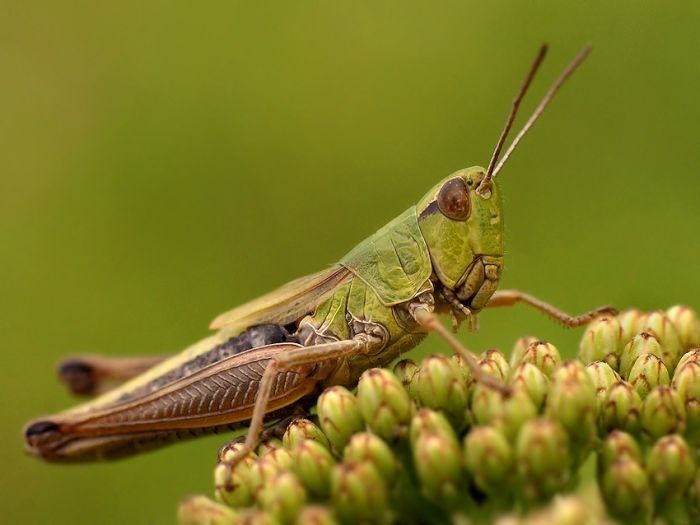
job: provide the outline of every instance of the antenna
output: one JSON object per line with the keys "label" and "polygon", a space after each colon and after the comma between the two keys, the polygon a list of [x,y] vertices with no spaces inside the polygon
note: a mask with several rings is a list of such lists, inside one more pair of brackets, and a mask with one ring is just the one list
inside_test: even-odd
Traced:
{"label": "antenna", "polygon": [[488,166],[486,178],[490,179],[499,156],[508,134],[513,124],[519,108],[520,104],[546,55],[548,48],[548,44],[544,43],[540,48],[536,57],[528,72],[527,76],[519,91],[514,99],[512,103],[512,107],[492,155]]}
{"label": "antenna", "polygon": [[544,111],[561,87],[577,68],[586,58],[592,50],[592,46],[588,43],[570,63],[549,89],[532,114],[523,126],[514,139],[493,171],[493,176],[496,176],[522,139]]}

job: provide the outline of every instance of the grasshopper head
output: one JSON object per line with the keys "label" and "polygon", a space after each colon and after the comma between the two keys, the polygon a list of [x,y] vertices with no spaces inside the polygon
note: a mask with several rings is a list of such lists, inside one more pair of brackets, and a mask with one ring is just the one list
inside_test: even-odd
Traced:
{"label": "grasshopper head", "polygon": [[455,172],[431,189],[417,205],[418,222],[429,249],[434,272],[442,285],[456,292],[457,297],[468,307],[477,311],[485,306],[498,284],[503,265],[503,227],[501,199],[496,177],[512,153],[564,83],[591,51],[590,45],[583,48],[552,85],[527,121],[501,157],[501,152],[514,121],[520,104],[547,52],[547,45],[543,44],[540,49],[515,99],[487,168],[473,167]]}
{"label": "grasshopper head", "polygon": [[[417,210],[419,226],[428,246],[435,274],[445,287],[456,290],[464,284],[477,262],[484,259],[497,266],[497,278],[500,273],[504,249],[503,242],[503,223],[500,193],[495,180],[490,181],[488,191],[477,191],[486,175],[486,169],[476,166],[455,172],[433,187],[418,203]],[[472,305],[478,308],[482,305]]]}

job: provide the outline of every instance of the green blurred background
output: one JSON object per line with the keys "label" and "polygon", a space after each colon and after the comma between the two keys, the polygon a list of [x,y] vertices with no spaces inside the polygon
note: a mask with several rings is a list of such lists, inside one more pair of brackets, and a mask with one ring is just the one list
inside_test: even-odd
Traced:
{"label": "green blurred background", "polygon": [[[23,455],[20,429],[27,419],[64,408],[74,402],[55,381],[53,365],[64,354],[83,350],[123,355],[174,351],[205,335],[213,315],[297,276],[324,267],[415,201],[436,181],[460,167],[486,164],[515,92],[541,40],[551,42],[551,53],[522,111],[530,111],[547,86],[584,43],[593,41],[596,51],[551,106],[501,175],[507,225],[507,262],[503,287],[520,287],[575,313],[605,303],[656,309],[680,302],[700,307],[698,270],[700,74],[697,2],[344,2],[310,1],[249,3],[237,2],[22,2],[5,0],[0,21],[0,269],[2,364],[0,520],[6,523],[172,523],[178,501],[187,494],[212,491],[211,470],[222,437],[202,439],[116,463],[79,466],[50,466]],[[551,340],[572,355],[581,331],[566,331],[524,307],[483,313],[480,335],[462,334],[475,351],[494,345],[508,350],[515,337],[531,333]],[[445,349],[432,339],[413,355]]]}

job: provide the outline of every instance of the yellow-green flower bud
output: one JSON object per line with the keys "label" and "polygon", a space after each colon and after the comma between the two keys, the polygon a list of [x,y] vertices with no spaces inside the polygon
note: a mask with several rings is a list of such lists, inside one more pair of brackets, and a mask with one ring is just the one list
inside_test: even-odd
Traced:
{"label": "yellow-green flower bud", "polygon": [[417,411],[410,424],[409,435],[411,446],[415,446],[415,442],[420,435],[435,432],[445,435],[455,434],[453,428],[444,414],[426,408],[422,408]]}
{"label": "yellow-green flower bud", "polygon": [[565,361],[555,371],[552,378],[552,383],[545,407],[545,413],[554,420],[559,422],[574,440],[580,443],[587,443],[594,437],[596,429],[596,392],[593,384],[584,366],[578,361]]}
{"label": "yellow-green flower bud", "polygon": [[646,320],[644,330],[650,332],[655,335],[661,345],[662,353],[661,357],[669,371],[673,371],[677,363],[683,352],[683,350],[678,332],[668,316],[663,311],[657,311],[649,314]]}
{"label": "yellow-green flower bud", "polygon": [[533,520],[533,522],[527,525],[543,525],[547,524],[558,525],[591,525],[595,523],[600,523],[599,516],[596,516],[589,503],[580,497],[569,495],[561,495],[553,500],[550,506],[549,511],[542,521]]}
{"label": "yellow-green flower bud", "polygon": [[260,507],[268,512],[280,522],[287,523],[294,521],[301,508],[305,505],[307,496],[304,488],[299,480],[294,474],[289,471],[282,471],[270,479],[261,489],[258,494],[257,500]]}
{"label": "yellow-green flower bud", "polygon": [[623,347],[622,342],[622,328],[618,320],[614,317],[601,317],[591,322],[583,335],[579,347],[579,358],[586,364],[598,361],[604,362],[614,369],[618,369],[620,356]]}
{"label": "yellow-green flower bud", "polygon": [[260,509],[252,508],[250,509],[242,510],[238,519],[233,523],[236,525],[281,525],[280,520],[270,512]]}
{"label": "yellow-green flower bud", "polygon": [[682,496],[692,481],[695,471],[695,465],[692,452],[681,436],[677,435],[670,435],[661,438],[651,447],[647,455],[646,468],[652,490],[657,500],[671,499]]}
{"label": "yellow-green flower bud", "polygon": [[414,361],[410,359],[404,359],[395,364],[393,372],[412,397],[414,396],[413,392],[411,388],[411,383],[414,377],[419,372],[419,365]]}
{"label": "yellow-green flower bud", "polygon": [[301,510],[294,525],[337,525],[338,523],[330,509],[326,507],[318,505],[309,505]]}
{"label": "yellow-green flower bud", "polygon": [[449,358],[443,355],[434,355],[424,359],[417,374],[414,378],[417,400],[421,406],[444,411],[455,425],[460,426],[463,422],[468,400],[468,393],[467,384],[462,381],[463,377],[457,364]]}
{"label": "yellow-green flower bud", "polygon": [[606,362],[596,361],[587,365],[586,370],[596,391],[596,415],[602,414],[608,395],[608,389],[614,384],[620,381],[621,379],[618,373],[610,367]]}
{"label": "yellow-green flower bud", "polygon": [[641,398],[634,387],[625,381],[621,381],[609,387],[604,407],[600,419],[604,430],[622,429],[628,432],[635,433],[639,430],[642,404]]}
{"label": "yellow-green flower bud", "polygon": [[296,445],[291,451],[292,462],[291,469],[311,495],[319,498],[323,498],[327,497],[329,489],[331,472],[335,464],[335,461],[327,448],[313,440],[304,440],[296,444]]}
{"label": "yellow-green flower bud", "polygon": [[491,370],[490,376],[491,375],[498,378],[503,382],[505,382],[509,376],[511,368],[503,353],[499,350],[494,348],[485,351],[482,356],[479,363],[482,368]]}
{"label": "yellow-green flower bud", "polygon": [[301,418],[293,421],[289,424],[283,436],[282,440],[285,448],[290,449],[294,447],[298,443],[306,439],[314,440],[329,449],[330,445],[328,439],[321,429],[311,421],[307,419]]}
{"label": "yellow-green flower bud", "polygon": [[603,471],[610,467],[616,461],[624,458],[628,458],[640,464],[643,460],[642,454],[637,440],[631,435],[625,432],[618,430],[614,430],[605,438],[600,448],[598,455],[598,459],[599,471]]}
{"label": "yellow-green flower bud", "polygon": [[570,479],[569,465],[571,460],[569,453],[569,441],[565,431],[558,423],[545,418],[538,418],[525,423],[518,434],[515,449],[517,476],[519,482],[522,487],[522,494],[526,499],[533,500],[545,498],[553,494],[563,487]]}
{"label": "yellow-green flower bud", "polygon": [[[471,371],[463,356],[455,353],[450,356],[450,358],[457,366],[461,374],[462,382],[469,387],[472,383],[471,375]],[[413,381],[412,386],[415,381],[415,375]]]}
{"label": "yellow-green flower bud", "polygon": [[337,451],[341,451],[354,433],[364,430],[365,424],[359,409],[357,399],[352,393],[342,386],[333,386],[325,390],[319,397],[317,403],[317,411],[319,423],[325,434]]}
{"label": "yellow-green flower bud", "polygon": [[676,305],[667,310],[666,314],[672,322],[676,328],[680,339],[681,347],[685,350],[694,347],[700,346],[700,320],[696,311],[686,306]]}
{"label": "yellow-green flower bud", "polygon": [[215,496],[217,500],[232,507],[243,507],[251,504],[254,496],[249,482],[251,469],[258,458],[256,454],[251,453],[246,456],[231,470],[230,463],[242,448],[243,443],[233,443],[225,446],[219,454],[221,462],[214,469]]}
{"label": "yellow-green flower bud", "polygon": [[636,389],[642,399],[646,397],[651,390],[658,386],[666,386],[670,384],[670,379],[668,371],[662,360],[652,354],[645,354],[638,357],[631,369],[628,378],[629,383]]}
{"label": "yellow-green flower bud", "polygon": [[202,495],[198,495],[189,497],[182,502],[178,510],[178,522],[182,525],[230,525],[236,523],[237,515],[236,511],[226,506],[217,503]]}
{"label": "yellow-green flower bud", "polygon": [[691,523],[700,523],[700,471],[696,470],[696,473],[687,492],[686,502],[688,507]]}
{"label": "yellow-green flower bud", "polygon": [[388,511],[388,492],[386,484],[374,466],[368,462],[341,462],[334,467],[331,478],[331,499],[333,503],[335,512],[341,522],[350,524],[368,522],[373,523],[387,521]]}
{"label": "yellow-green flower bud", "polygon": [[642,331],[647,317],[646,313],[634,308],[621,312],[617,317],[618,321],[621,327],[622,345],[626,344],[637,334]]}
{"label": "yellow-green flower bud", "polygon": [[539,341],[539,339],[533,336],[525,336],[517,339],[511,352],[509,363],[511,368],[515,368],[521,362],[522,358],[530,345]]}
{"label": "yellow-green flower bud", "polygon": [[663,351],[659,342],[655,336],[649,332],[641,332],[633,337],[625,346],[621,355],[619,371],[622,377],[627,379],[634,364],[640,356],[647,354],[651,354],[661,359],[663,355]]}
{"label": "yellow-green flower bud", "polygon": [[292,461],[292,457],[289,449],[282,447],[279,448],[271,449],[266,452],[267,453],[261,455],[260,458],[269,461],[276,466],[280,470],[288,469],[291,465]]}
{"label": "yellow-green flower bud", "polygon": [[[649,497],[650,493],[648,479],[645,471],[641,465],[628,457],[623,457],[614,462],[600,474],[599,488],[608,510],[613,516],[624,519],[639,518],[648,512],[650,504]],[[638,524],[644,522],[640,520]]]}
{"label": "yellow-green flower bud", "polygon": [[686,418],[686,433],[690,442],[694,445],[700,444],[700,361],[687,361],[684,365],[677,368],[674,374],[672,385],[678,394],[684,406]]}
{"label": "yellow-green flower bud", "polygon": [[380,368],[374,368],[365,371],[360,378],[358,385],[357,396],[360,412],[371,430],[384,439],[390,440],[402,435],[410,421],[413,411],[413,405],[408,394],[399,381],[391,372]]}
{"label": "yellow-green flower bud", "polygon": [[370,433],[358,433],[353,436],[343,452],[343,460],[349,462],[360,462],[367,461],[374,465],[378,472],[389,485],[395,480],[398,469],[398,465],[397,460],[387,443],[375,435]]}
{"label": "yellow-green flower bud", "polygon": [[700,348],[696,348],[689,351],[684,354],[679,361],[677,365],[676,370],[683,369],[684,365],[690,362],[696,362],[700,363]]}
{"label": "yellow-green flower bud", "polygon": [[280,472],[284,470],[281,466],[270,459],[271,458],[259,458],[252,463],[249,469],[242,472],[243,482],[249,489],[256,501],[260,492],[270,481],[274,477]]}
{"label": "yellow-green flower bud", "polygon": [[463,475],[461,467],[461,451],[455,434],[452,430],[450,433],[436,432],[420,433],[417,437],[413,446],[413,454],[415,470],[420,481],[423,494],[432,501],[450,508],[464,498],[463,489]]}
{"label": "yellow-green flower bud", "polygon": [[259,456],[261,456],[270,451],[284,446],[282,440],[277,438],[268,438],[261,442],[261,443],[258,447],[257,452]]}
{"label": "yellow-green flower bud", "polygon": [[529,395],[523,392],[512,392],[509,396],[483,385],[476,385],[471,403],[471,412],[476,423],[482,425],[491,425],[500,429],[509,440],[514,440],[521,426],[536,416],[537,410]]}
{"label": "yellow-green flower bud", "polygon": [[684,426],[685,412],[683,404],[680,397],[677,392],[669,387],[659,386],[650,392],[644,401],[642,406],[641,417],[641,424],[644,431],[653,438],[656,439],[664,435],[675,433],[682,433]]}
{"label": "yellow-green flower bud", "polygon": [[555,369],[561,361],[561,358],[558,349],[550,343],[542,341],[535,341],[530,344],[523,355],[520,361],[533,364],[539,368],[547,377],[551,377]]}
{"label": "yellow-green flower bud", "polygon": [[522,392],[527,394],[533,402],[536,409],[539,410],[544,403],[550,387],[550,381],[539,368],[530,363],[519,363],[513,370],[510,385],[514,392]]}
{"label": "yellow-green flower bud", "polygon": [[464,440],[464,458],[465,464],[476,486],[484,493],[495,496],[503,496],[508,489],[514,472],[514,451],[503,433],[495,427],[487,426],[477,426],[468,433]]}

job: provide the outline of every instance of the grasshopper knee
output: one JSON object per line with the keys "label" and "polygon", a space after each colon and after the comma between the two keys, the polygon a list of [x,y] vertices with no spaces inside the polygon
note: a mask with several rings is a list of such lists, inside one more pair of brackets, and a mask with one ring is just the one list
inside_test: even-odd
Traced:
{"label": "grasshopper knee", "polygon": [[98,385],[98,381],[94,367],[85,361],[80,359],[69,359],[60,363],[58,367],[58,377],[66,386],[73,395],[89,395],[96,392]]}

